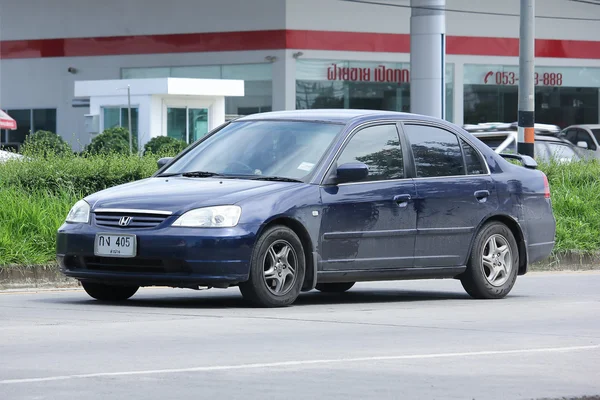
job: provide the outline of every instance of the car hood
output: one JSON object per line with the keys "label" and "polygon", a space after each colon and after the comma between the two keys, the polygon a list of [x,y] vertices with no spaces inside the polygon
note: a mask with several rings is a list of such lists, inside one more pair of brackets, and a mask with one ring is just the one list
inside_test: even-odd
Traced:
{"label": "car hood", "polygon": [[154,177],[113,187],[96,193],[85,198],[91,205],[93,210],[100,208],[140,209],[150,210],[169,211],[176,215],[198,207],[218,205],[233,204],[250,197],[261,195],[288,188],[292,185],[306,185],[303,183],[277,182],[240,179],[197,178],[171,177]]}

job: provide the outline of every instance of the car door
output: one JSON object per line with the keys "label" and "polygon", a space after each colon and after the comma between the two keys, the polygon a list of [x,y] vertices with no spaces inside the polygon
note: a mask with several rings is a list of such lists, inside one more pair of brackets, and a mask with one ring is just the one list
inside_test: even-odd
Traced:
{"label": "car door", "polygon": [[412,199],[416,193],[414,181],[406,178],[405,151],[402,147],[398,133],[397,125],[392,122],[364,127],[355,132],[346,142],[329,173],[335,173],[336,166],[357,161],[366,164],[369,168],[369,175],[362,181],[321,187],[321,192],[323,207],[320,250],[322,269],[328,271],[388,269],[412,267],[416,228],[416,212],[412,204]]}
{"label": "car door", "polygon": [[454,133],[439,126],[415,123],[402,124],[411,149],[416,187],[415,207],[417,211],[417,233],[415,245],[415,267],[448,267],[464,265],[475,230],[482,220],[498,207],[497,197],[493,181],[481,154],[469,143]]}

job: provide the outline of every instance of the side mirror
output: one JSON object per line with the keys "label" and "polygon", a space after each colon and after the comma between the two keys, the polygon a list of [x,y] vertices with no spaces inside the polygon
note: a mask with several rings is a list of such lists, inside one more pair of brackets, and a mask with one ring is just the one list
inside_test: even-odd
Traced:
{"label": "side mirror", "polygon": [[162,168],[173,160],[174,157],[162,157],[164,158],[160,158],[157,162],[158,169],[160,169]]}
{"label": "side mirror", "polygon": [[583,148],[584,149],[588,149],[588,147],[587,142],[583,141],[578,141],[577,143],[577,147]]}
{"label": "side mirror", "polygon": [[340,183],[357,182],[362,180],[369,176],[369,169],[367,165],[363,163],[347,163],[340,165],[337,169],[335,182],[339,184]]}

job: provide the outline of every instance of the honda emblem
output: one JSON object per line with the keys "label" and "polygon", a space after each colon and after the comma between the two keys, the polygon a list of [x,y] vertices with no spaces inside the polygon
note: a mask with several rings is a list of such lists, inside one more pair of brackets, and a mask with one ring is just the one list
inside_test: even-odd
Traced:
{"label": "honda emblem", "polygon": [[132,217],[126,216],[122,217],[121,217],[119,221],[119,226],[127,226],[131,223],[132,219]]}

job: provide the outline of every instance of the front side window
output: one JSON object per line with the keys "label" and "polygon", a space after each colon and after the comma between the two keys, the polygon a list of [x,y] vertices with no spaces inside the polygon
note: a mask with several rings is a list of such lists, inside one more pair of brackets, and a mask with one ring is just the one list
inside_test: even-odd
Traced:
{"label": "front side window", "polygon": [[358,162],[366,164],[369,168],[369,175],[363,181],[374,181],[400,179],[404,178],[403,158],[397,130],[395,124],[389,124],[367,127],[357,132],[350,140],[337,161],[338,166],[347,163],[353,163]]}
{"label": "front side window", "polygon": [[303,180],[312,173],[334,139],[344,129],[342,124],[292,121],[255,121],[235,121],[205,139],[165,170],[162,174],[179,174],[202,171],[227,176],[254,178],[267,176]]}
{"label": "front side window", "polygon": [[465,175],[465,168],[460,144],[457,136],[450,132],[440,128],[423,125],[405,125],[406,138],[410,141],[415,163],[417,177],[421,178]]}

